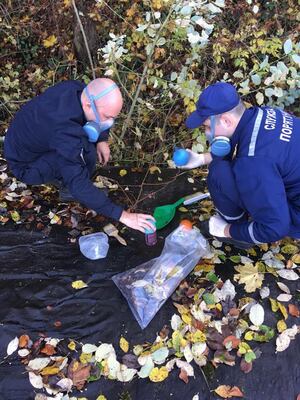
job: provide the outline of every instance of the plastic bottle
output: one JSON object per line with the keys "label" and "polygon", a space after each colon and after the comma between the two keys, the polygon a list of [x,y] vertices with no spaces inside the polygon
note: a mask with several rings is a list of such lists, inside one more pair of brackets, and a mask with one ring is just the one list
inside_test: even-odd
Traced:
{"label": "plastic bottle", "polygon": [[96,233],[87,235],[79,237],[79,245],[81,253],[86,257],[92,260],[100,259],[101,258],[105,258],[108,252],[109,246],[108,241],[108,237],[105,233],[101,232]]}
{"label": "plastic bottle", "polygon": [[189,152],[186,150],[182,148],[176,148],[173,154],[173,158],[172,158],[176,166],[183,166],[187,164],[189,160],[190,156]]}
{"label": "plastic bottle", "polygon": [[[145,231],[145,241],[148,246],[152,246],[156,244],[157,242],[157,234],[156,229],[154,230],[155,229],[146,228]],[[148,220],[155,226],[156,226],[155,222],[151,221],[153,220]]]}

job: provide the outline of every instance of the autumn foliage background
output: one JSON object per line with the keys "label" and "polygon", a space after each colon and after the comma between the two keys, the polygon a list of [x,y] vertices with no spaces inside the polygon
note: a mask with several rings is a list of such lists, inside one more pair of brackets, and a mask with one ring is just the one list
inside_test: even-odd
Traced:
{"label": "autumn foliage background", "polygon": [[[300,111],[299,102],[300,83],[299,74],[300,56],[299,27],[300,15],[298,0],[269,1],[235,0],[197,1],[170,0],[119,0],[79,1],[75,2],[87,39],[96,76],[110,76],[119,83],[126,103],[113,131],[113,162],[123,164],[134,163],[139,165],[168,163],[175,145],[190,147],[200,152],[207,146],[200,130],[187,131],[184,125],[185,116],[194,109],[195,102],[203,88],[217,80],[224,80],[236,84],[243,99],[251,104],[280,106],[296,114]],[[69,79],[78,79],[88,82],[92,77],[92,70],[72,0],[49,1],[43,0],[8,0],[0,5],[0,43],[1,48],[0,67],[0,77],[1,135],[3,136],[14,114],[22,104],[55,83]]]}

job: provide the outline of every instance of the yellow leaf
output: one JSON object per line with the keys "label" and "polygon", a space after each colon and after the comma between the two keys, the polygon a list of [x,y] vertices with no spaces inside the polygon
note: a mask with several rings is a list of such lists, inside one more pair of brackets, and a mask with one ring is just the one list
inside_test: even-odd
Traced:
{"label": "yellow leaf", "polygon": [[129,348],[129,344],[127,340],[123,337],[121,337],[120,340],[119,344],[121,349],[126,353],[128,352]]}
{"label": "yellow leaf", "polygon": [[251,292],[255,292],[256,289],[261,287],[262,286],[263,278],[264,278],[263,274],[259,273],[257,265],[253,266],[253,264],[248,263],[244,265],[235,266],[234,269],[240,273],[234,275],[234,280],[239,282],[241,284],[245,284],[245,288],[246,292],[250,293]]}
{"label": "yellow leaf", "polygon": [[292,255],[298,252],[298,247],[292,244],[288,244],[286,245],[281,248],[281,252],[285,254],[289,254]]}
{"label": "yellow leaf", "polygon": [[288,316],[287,310],[285,306],[279,302],[278,301],[278,306],[285,320],[289,317]]}
{"label": "yellow leaf", "polygon": [[244,395],[241,391],[237,386],[233,386],[233,387],[226,385],[221,385],[214,391],[221,397],[227,399],[227,398],[238,397],[244,397]]}
{"label": "yellow leaf", "polygon": [[74,341],[72,341],[68,344],[68,348],[73,351],[76,349],[76,345]]}
{"label": "yellow leaf", "polygon": [[188,314],[183,314],[181,317],[184,322],[189,325],[191,325],[192,321],[192,319],[190,315]]}
{"label": "yellow leaf", "polygon": [[254,257],[257,256],[257,253],[255,249],[254,248],[250,248],[247,252],[249,253],[247,254],[254,256]]}
{"label": "yellow leaf", "polygon": [[59,371],[59,367],[55,366],[48,366],[50,367],[46,367],[39,373],[42,375],[54,375],[58,373]]}
{"label": "yellow leaf", "polygon": [[107,400],[107,399],[104,395],[100,395],[95,399],[98,400]]}
{"label": "yellow leaf", "polygon": [[127,170],[123,169],[119,171],[119,175],[122,177],[126,175],[127,174]]}
{"label": "yellow leaf", "polygon": [[149,375],[149,379],[153,382],[159,382],[163,381],[167,378],[169,373],[166,367],[162,367],[160,368],[157,367],[153,368]]}
{"label": "yellow leaf", "polygon": [[245,334],[244,338],[245,340],[249,340],[249,341],[253,340],[254,333],[250,331],[249,331]]}
{"label": "yellow leaf", "polygon": [[206,340],[206,336],[202,331],[198,330],[196,330],[196,332],[191,333],[190,336],[190,340],[194,343],[201,342],[205,342]]}
{"label": "yellow leaf", "polygon": [[221,303],[217,303],[216,305],[216,309],[220,311],[222,311],[222,307]]}
{"label": "yellow leaf", "polygon": [[43,44],[45,48],[53,47],[57,42],[57,39],[55,35],[52,35],[50,36],[44,40],[43,39]]}
{"label": "yellow leaf", "polygon": [[159,167],[155,166],[151,166],[149,169],[150,174],[154,174],[155,172],[159,172],[160,175],[161,173],[161,169]]}
{"label": "yellow leaf", "polygon": [[179,207],[178,209],[179,211],[184,213],[188,212],[188,209],[184,207]]}
{"label": "yellow leaf", "polygon": [[292,256],[292,261],[297,264],[300,264],[300,253],[298,253]]}
{"label": "yellow leaf", "polygon": [[250,350],[251,350],[250,346],[245,342],[241,342],[239,345],[239,346],[238,350],[240,354],[245,354]]}
{"label": "yellow leaf", "polygon": [[71,4],[71,0],[64,0],[64,7],[69,7]]}
{"label": "yellow leaf", "polygon": [[11,213],[11,217],[14,222],[18,222],[20,220],[20,216],[18,212],[19,211],[12,211]]}
{"label": "yellow leaf", "polygon": [[277,300],[270,298],[269,299],[271,304],[271,308],[273,312],[277,312],[279,308],[279,305]]}
{"label": "yellow leaf", "polygon": [[264,243],[266,244],[263,244],[259,246],[262,250],[267,252],[268,250],[268,244]]}
{"label": "yellow leaf", "polygon": [[213,270],[214,271],[215,266],[212,264],[208,264],[202,263],[204,264],[199,264],[194,268],[194,272],[204,271],[205,272],[209,272]]}
{"label": "yellow leaf", "polygon": [[79,358],[82,364],[86,364],[90,362],[92,358],[93,354],[92,356],[92,353],[82,353]]}
{"label": "yellow leaf", "polygon": [[77,290],[80,289],[87,287],[89,286],[84,282],[81,280],[76,280],[78,281],[73,281],[72,283],[72,287]]}
{"label": "yellow leaf", "polygon": [[277,329],[279,333],[281,333],[288,328],[287,327],[287,326],[284,320],[279,320],[277,323]]}

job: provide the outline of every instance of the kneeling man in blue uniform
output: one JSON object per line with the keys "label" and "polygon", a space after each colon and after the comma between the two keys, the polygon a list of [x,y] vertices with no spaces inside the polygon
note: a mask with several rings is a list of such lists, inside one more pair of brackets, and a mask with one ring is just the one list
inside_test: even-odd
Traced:
{"label": "kneeling man in blue uniform", "polygon": [[196,110],[187,118],[186,126],[193,129],[203,125],[210,145],[210,153],[198,154],[189,150],[190,154],[189,162],[184,167],[189,169],[209,164],[209,172],[207,181],[209,190],[217,212],[209,221],[209,231],[211,235],[242,248],[257,244],[273,242],[288,236],[300,240],[300,119],[282,110],[269,107],[253,107],[246,109],[233,85],[222,81],[209,86],[202,92],[196,105]]}
{"label": "kneeling man in blue uniform", "polygon": [[151,222],[155,219],[148,214],[130,213],[124,210],[122,206],[115,204],[107,197],[105,193],[94,186],[90,179],[95,167],[97,157],[104,166],[110,158],[110,150],[108,142],[109,129],[113,124],[115,119],[121,110],[123,102],[121,93],[118,87],[112,80],[105,78],[99,78],[92,81],[87,85],[77,81],[66,81],[55,85],[25,104],[17,113],[6,134],[4,144],[4,155],[13,174],[20,180],[26,183],[35,185],[47,183],[56,183],[70,192],[68,197],[64,189],[63,197],[77,200],[98,213],[119,221],[132,228],[144,232],[146,228],[153,229]]}

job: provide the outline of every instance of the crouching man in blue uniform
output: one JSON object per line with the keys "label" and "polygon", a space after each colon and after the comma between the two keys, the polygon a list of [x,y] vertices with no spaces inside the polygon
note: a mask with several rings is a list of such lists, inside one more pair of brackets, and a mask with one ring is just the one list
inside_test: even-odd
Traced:
{"label": "crouching man in blue uniform", "polygon": [[148,228],[153,228],[151,222],[155,218],[146,214],[130,213],[124,210],[122,206],[115,204],[107,197],[105,193],[94,186],[90,179],[95,167],[97,157],[104,166],[110,158],[110,150],[108,142],[109,129],[113,124],[115,119],[121,110],[123,102],[120,90],[112,80],[104,78],[99,78],[90,82],[87,86],[83,83],[76,81],[68,81],[57,84],[47,90],[24,105],[17,113],[6,134],[4,144],[4,155],[13,174],[20,180],[28,184],[60,183],[63,187],[68,189],[69,196],[64,189],[62,196],[66,200],[75,199],[102,215],[118,220],[129,227],[143,232]]}
{"label": "crouching man in blue uniform", "polygon": [[187,118],[186,126],[193,129],[203,125],[210,145],[210,153],[198,154],[189,150],[190,154],[189,162],[184,167],[189,169],[209,164],[207,185],[218,214],[209,219],[209,233],[225,242],[233,243],[236,247],[245,248],[258,244],[273,242],[288,236],[300,240],[300,119],[281,110],[268,107],[253,107],[246,109],[233,85],[222,82],[218,82],[209,86],[202,92],[196,105],[196,110]]}

